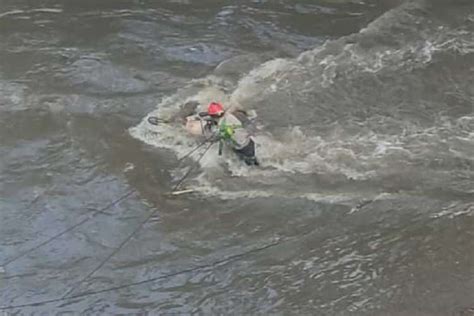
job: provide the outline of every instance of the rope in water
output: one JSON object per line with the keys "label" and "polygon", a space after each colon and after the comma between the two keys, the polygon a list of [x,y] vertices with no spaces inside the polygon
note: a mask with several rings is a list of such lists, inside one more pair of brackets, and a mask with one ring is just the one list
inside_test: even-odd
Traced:
{"label": "rope in water", "polygon": [[6,266],[40,248],[50,243],[64,235],[69,232],[82,225],[89,221],[98,215],[103,213],[116,205],[130,197],[130,196],[136,192],[136,189],[130,189],[118,198],[106,206],[98,210],[93,212],[87,217],[78,222],[64,230],[52,236],[39,244],[24,251],[3,263],[2,267]]}
{"label": "rope in water", "polygon": [[252,254],[260,252],[279,245],[286,241],[274,241],[276,242],[269,243],[263,246],[251,249],[247,251],[218,260],[208,264],[205,264],[167,274],[152,278],[130,283],[129,283],[100,290],[86,292],[74,295],[68,297],[64,297],[22,304],[5,306],[0,306],[0,310],[8,310],[26,307],[30,307],[66,301],[79,298],[87,297],[104,293],[117,291],[123,289],[142,285],[165,279],[179,275],[209,268],[212,268],[219,265],[235,262]]}
{"label": "rope in water", "polygon": [[[66,298],[76,291],[79,287],[82,284],[90,278],[93,274],[99,270],[129,242],[134,236],[138,234],[143,227],[149,222],[158,211],[160,209],[156,209],[148,215],[145,220],[141,223],[137,227],[128,237],[124,239],[120,245],[116,248],[101,262],[94,269],[78,282],[76,284],[71,290],[67,291],[63,298]],[[182,178],[175,187],[174,190],[183,182],[190,173],[190,172],[201,160],[212,145],[211,142],[204,152],[201,153],[201,155],[194,165]]]}
{"label": "rope in water", "polygon": [[[98,215],[103,213],[123,201],[127,199],[137,191],[136,189],[130,189],[118,198],[102,208],[93,212],[87,217],[81,220],[76,223],[35,246],[32,247],[5,261],[0,267],[4,267],[16,261],[38,249],[52,242],[82,225],[94,218]],[[208,142],[209,138],[208,138],[193,149],[180,159],[180,161],[185,158],[189,156],[193,153],[198,149]],[[184,180],[185,179],[180,179],[179,186]],[[175,186],[175,191],[178,186]]]}
{"label": "rope in water", "polygon": [[[77,298],[101,293],[151,282],[164,278],[203,268],[210,265],[200,266],[156,278],[146,280],[98,291],[82,293],[77,295],[71,295],[86,281],[95,273],[99,270],[129,242],[149,221],[156,213],[159,209],[154,209],[146,218],[130,235],[125,238],[119,246],[113,251],[90,272],[83,278],[70,290],[61,298],[54,299],[19,305],[4,306],[0,307],[0,310],[4,310],[30,306],[35,306]],[[3,266],[7,265],[48,244],[92,219],[99,214],[103,213],[114,206],[126,199],[136,192],[136,189],[131,189],[117,199],[106,206],[94,212],[86,218],[80,221],[66,229],[35,246],[6,261]],[[211,141],[194,165],[192,166],[174,187],[173,191],[177,189],[185,180],[215,142]],[[208,142],[210,138],[208,138],[185,155],[180,161],[189,156]],[[212,265],[220,263],[218,262]]]}

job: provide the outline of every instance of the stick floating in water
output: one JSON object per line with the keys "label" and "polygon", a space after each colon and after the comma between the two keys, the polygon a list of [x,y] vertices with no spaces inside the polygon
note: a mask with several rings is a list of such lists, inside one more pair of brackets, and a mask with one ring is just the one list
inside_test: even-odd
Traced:
{"label": "stick floating in water", "polygon": [[175,191],[171,192],[171,195],[176,196],[184,194],[196,192],[195,191],[194,189],[184,189],[186,190]]}

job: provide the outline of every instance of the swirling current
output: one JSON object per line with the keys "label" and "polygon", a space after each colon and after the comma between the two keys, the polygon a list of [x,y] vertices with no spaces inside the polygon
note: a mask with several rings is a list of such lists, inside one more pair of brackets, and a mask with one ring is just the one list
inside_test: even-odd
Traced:
{"label": "swirling current", "polygon": [[[7,315],[31,314],[290,315],[474,315],[474,3],[467,0],[319,0],[311,1],[83,0],[0,0],[0,311]],[[199,159],[204,148],[189,156],[185,155],[199,143],[176,124],[149,124],[148,116],[170,117],[189,101],[205,103],[215,100],[258,113],[254,137],[261,166],[249,169],[228,150],[220,157],[214,145]],[[173,197],[169,193],[184,174],[188,174],[183,187],[194,192]]]}

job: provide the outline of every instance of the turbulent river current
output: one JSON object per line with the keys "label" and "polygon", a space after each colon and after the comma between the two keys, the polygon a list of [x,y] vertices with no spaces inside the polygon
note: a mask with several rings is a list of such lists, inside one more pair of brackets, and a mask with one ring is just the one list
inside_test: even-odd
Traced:
{"label": "turbulent river current", "polygon": [[[36,314],[290,315],[474,315],[474,2],[467,0],[256,0],[252,1],[208,0],[0,0],[0,315]],[[253,135],[260,167],[247,167],[228,149],[219,157],[216,145],[189,153],[200,143],[177,124],[149,124],[148,117],[170,118],[188,101],[198,101],[203,107],[212,100],[258,113]],[[173,197],[169,194],[185,175],[181,188],[194,192]]]}

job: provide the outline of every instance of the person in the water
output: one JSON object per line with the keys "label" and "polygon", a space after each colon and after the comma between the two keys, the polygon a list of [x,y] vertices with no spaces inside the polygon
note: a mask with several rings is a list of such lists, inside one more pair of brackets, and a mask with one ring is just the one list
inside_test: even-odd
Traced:
{"label": "person in the water", "polygon": [[219,154],[222,154],[223,145],[226,144],[248,165],[260,165],[255,154],[255,143],[246,127],[251,121],[247,112],[241,110],[225,111],[223,105],[217,102],[212,102],[208,105],[207,112],[201,112],[198,114],[186,117],[186,130],[190,133],[196,135],[203,135],[206,137],[213,137],[219,141]]}

